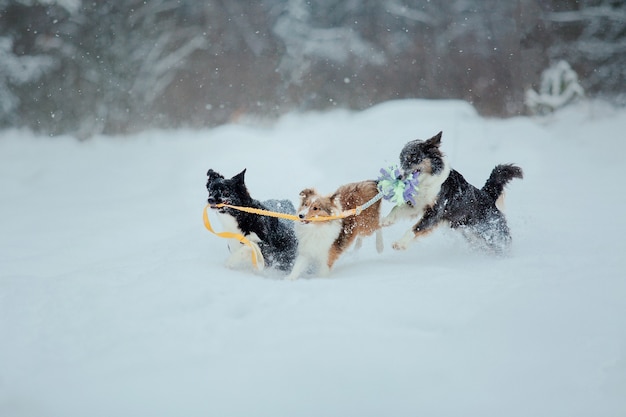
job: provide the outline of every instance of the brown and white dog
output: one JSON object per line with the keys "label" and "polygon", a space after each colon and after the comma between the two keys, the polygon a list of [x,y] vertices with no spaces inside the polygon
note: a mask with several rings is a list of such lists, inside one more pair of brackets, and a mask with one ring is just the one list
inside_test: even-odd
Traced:
{"label": "brown and white dog", "polygon": [[287,279],[294,280],[308,272],[323,276],[328,274],[333,265],[344,251],[356,240],[356,248],[361,245],[361,236],[368,236],[376,232],[376,247],[379,254],[383,249],[383,245],[380,218],[381,201],[378,201],[358,214],[339,219],[324,221],[311,221],[316,217],[337,215],[346,210],[351,210],[368,202],[378,194],[377,183],[372,180],[352,183],[339,187],[333,194],[326,196],[320,195],[316,190],[309,188],[303,190],[300,194],[301,202],[297,213],[301,220],[295,224],[295,232],[298,239],[298,248],[293,268]]}

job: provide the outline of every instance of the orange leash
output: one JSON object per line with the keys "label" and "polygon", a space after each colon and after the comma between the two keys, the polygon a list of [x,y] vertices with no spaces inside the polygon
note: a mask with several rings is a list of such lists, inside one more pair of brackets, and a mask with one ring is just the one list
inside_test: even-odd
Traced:
{"label": "orange leash", "polygon": [[[207,204],[204,209],[203,214],[203,219],[205,227],[212,233],[219,237],[233,239],[235,239],[251,248],[252,262],[255,268],[259,270],[259,260],[264,265],[263,255],[257,245],[241,234],[230,232],[215,232],[210,223],[208,216],[208,208],[211,206]],[[319,222],[345,218],[350,216],[362,214],[360,213],[382,198],[384,194],[380,193],[366,203],[353,209],[344,211],[336,215],[328,216],[317,216],[312,218],[308,218],[307,221]],[[302,219],[295,215],[248,207],[236,206],[225,204],[216,204],[217,208],[225,207],[253,214],[261,215],[286,219],[294,221],[301,221]]]}
{"label": "orange leash", "polygon": [[[217,208],[225,207],[249,213],[266,216],[286,219],[294,221],[301,221],[304,220],[295,215],[248,207],[228,205],[228,204],[216,204]],[[341,219],[354,215],[358,215],[381,197],[377,195],[377,197],[371,201],[373,202],[365,207],[369,202],[363,205],[350,210],[346,210],[336,215],[328,216],[318,216],[306,219],[307,221],[320,222]]]}
{"label": "orange leash", "polygon": [[[208,211],[207,211],[210,206],[207,204],[204,209],[203,213],[203,217],[204,225],[209,231],[217,236],[222,238],[235,239],[244,244],[248,246],[251,250],[251,254],[253,266],[257,269],[262,269],[264,262],[261,252],[257,245],[251,241],[241,234],[230,232],[215,232],[212,227],[208,215]],[[259,263],[261,263],[262,267],[259,267]]]}

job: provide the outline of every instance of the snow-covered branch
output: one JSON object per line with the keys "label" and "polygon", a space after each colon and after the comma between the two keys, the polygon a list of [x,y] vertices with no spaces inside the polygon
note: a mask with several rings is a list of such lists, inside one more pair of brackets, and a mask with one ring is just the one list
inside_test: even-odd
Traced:
{"label": "snow-covered branch", "polygon": [[617,21],[626,22],[626,8],[615,8],[607,6],[598,6],[596,7],[590,7],[579,10],[571,11],[549,12],[544,15],[544,19],[549,21],[562,23],[583,21],[591,19],[604,18]]}
{"label": "snow-covered branch", "polygon": [[424,23],[428,23],[433,24],[434,18],[431,14],[411,8],[410,8],[405,5],[401,4],[396,0],[394,0],[387,3],[386,6],[388,13],[398,17],[404,18],[409,20]]}

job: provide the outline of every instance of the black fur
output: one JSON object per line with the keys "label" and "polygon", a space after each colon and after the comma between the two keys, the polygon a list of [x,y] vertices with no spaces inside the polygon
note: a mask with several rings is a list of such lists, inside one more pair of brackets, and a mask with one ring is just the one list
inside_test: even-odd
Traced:
{"label": "black fur", "polygon": [[502,193],[506,184],[513,178],[523,178],[523,173],[520,167],[510,164],[503,165],[499,165],[494,168],[490,176],[482,188],[482,190],[491,197],[493,201],[496,201]]}
{"label": "black fur", "polygon": [[[509,164],[496,166],[483,187],[479,189],[468,183],[460,173],[451,168],[435,200],[427,204],[421,219],[412,229],[416,236],[425,234],[443,222],[448,222],[453,229],[458,229],[471,241],[487,248],[496,253],[502,253],[510,246],[511,240],[510,232],[504,215],[496,206],[496,202],[502,193],[506,184],[514,178],[523,178],[522,168]],[[441,141],[441,133],[426,141],[412,141],[405,146],[400,156],[401,166],[407,172],[422,168],[425,175],[438,175],[444,170],[445,161],[439,148]]]}
{"label": "black fur", "polygon": [[[272,217],[248,213],[230,208],[220,208],[219,211],[233,217],[242,233],[246,236],[254,233],[261,239],[258,244],[267,265],[286,271],[290,270],[296,255],[297,241],[292,222]],[[242,206],[273,211],[277,211],[290,214],[295,214],[295,208],[289,200],[270,200],[263,203],[251,197],[245,184],[244,178],[246,169],[229,179],[209,168],[207,174],[208,178],[206,186],[208,193],[208,203],[212,206],[223,203],[235,206]]]}

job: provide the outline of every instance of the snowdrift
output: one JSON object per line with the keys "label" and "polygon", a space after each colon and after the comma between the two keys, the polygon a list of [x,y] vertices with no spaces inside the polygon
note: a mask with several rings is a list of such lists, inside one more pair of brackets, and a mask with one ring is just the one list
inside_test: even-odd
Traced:
{"label": "snowdrift", "polygon": [[[621,180],[626,176],[626,111],[588,102],[545,118],[483,119],[466,103],[451,101],[397,101],[356,113],[344,111],[288,115],[272,126],[230,125],[206,131],[150,131],[130,137],[100,137],[83,143],[67,137],[43,138],[20,130],[0,133],[0,416],[275,416],[481,416],[616,417],[626,415],[626,221],[623,215],[626,198]],[[204,230],[200,216],[206,200],[205,175],[209,167],[230,176],[247,167],[247,184],[255,199],[289,198],[296,202],[299,190],[312,185],[327,193],[344,183],[376,177],[380,168],[396,163],[400,148],[409,140],[428,137],[442,129],[443,149],[454,168],[480,187],[495,164],[513,162],[523,167],[526,179],[513,181],[507,190],[506,210],[514,241],[512,255],[502,260],[475,253],[453,232],[440,230],[400,253],[389,247],[412,223],[401,223],[385,230],[385,252],[376,254],[373,238],[340,259],[330,278],[286,282],[276,275],[227,270],[223,265],[228,253],[224,242]]]}

